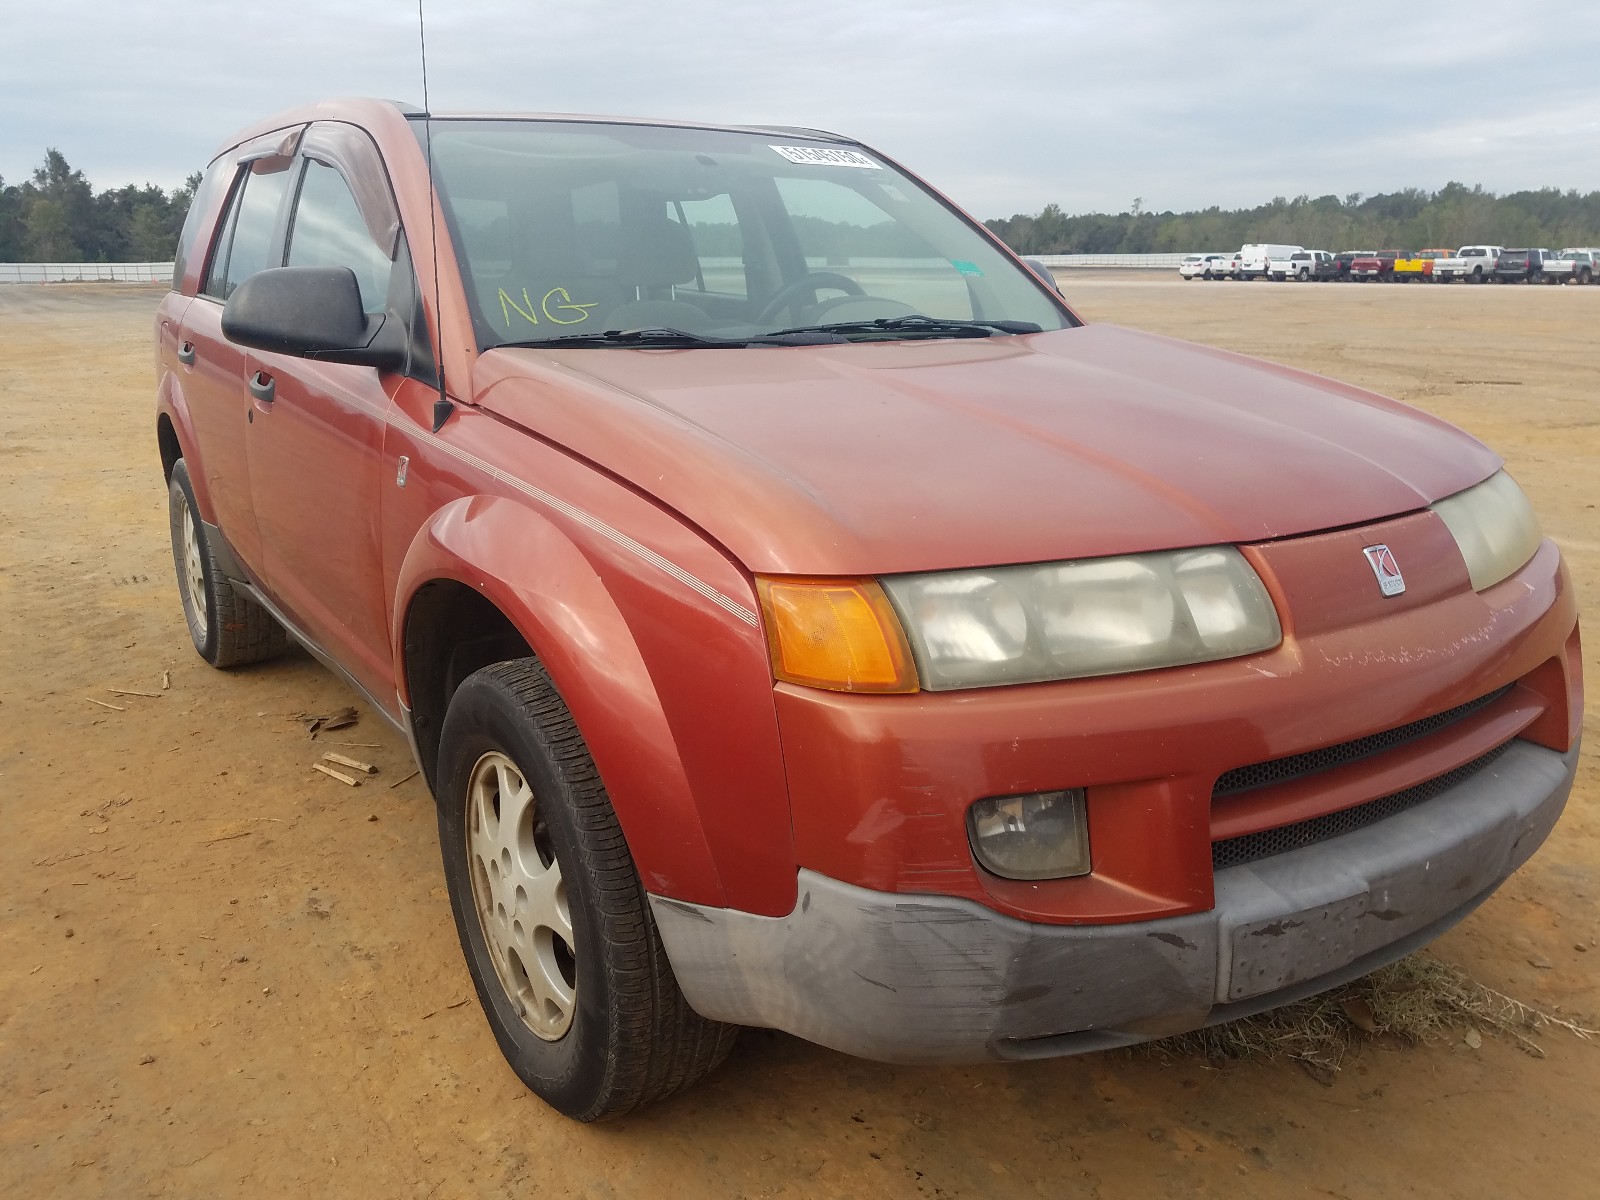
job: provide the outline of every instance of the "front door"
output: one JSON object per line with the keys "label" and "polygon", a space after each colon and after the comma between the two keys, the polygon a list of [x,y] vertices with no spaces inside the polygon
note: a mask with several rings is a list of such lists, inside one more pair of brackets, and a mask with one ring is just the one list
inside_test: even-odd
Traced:
{"label": "front door", "polygon": [[[305,634],[343,664],[372,697],[393,711],[396,696],[389,633],[389,598],[384,585],[379,519],[381,490],[388,471],[382,459],[387,417],[395,392],[414,381],[370,367],[325,363],[252,350],[249,357],[252,415],[247,438],[250,488],[262,550],[265,580],[273,597]],[[369,176],[352,187],[345,174],[353,170],[349,127],[332,135],[314,124],[303,143],[304,171],[287,234],[285,265],[346,266],[355,272],[367,312],[375,314],[406,306],[415,290],[387,186],[372,150],[370,170],[379,171],[379,188]],[[386,200],[390,206],[376,215],[362,207]]]}

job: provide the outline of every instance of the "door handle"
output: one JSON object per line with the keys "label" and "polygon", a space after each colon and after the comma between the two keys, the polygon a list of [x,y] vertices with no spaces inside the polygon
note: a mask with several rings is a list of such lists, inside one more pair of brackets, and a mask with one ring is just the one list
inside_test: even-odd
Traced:
{"label": "door handle", "polygon": [[177,354],[180,363],[187,365],[194,365],[197,356],[195,343],[186,340],[180,343]]}
{"label": "door handle", "polygon": [[262,371],[256,371],[251,376],[249,382],[249,389],[253,397],[263,404],[271,404],[275,397],[275,381],[273,377]]}

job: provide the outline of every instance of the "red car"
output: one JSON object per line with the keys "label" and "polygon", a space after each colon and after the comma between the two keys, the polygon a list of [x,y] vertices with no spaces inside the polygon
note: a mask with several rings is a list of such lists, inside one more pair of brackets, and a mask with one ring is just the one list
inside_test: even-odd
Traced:
{"label": "red car", "polygon": [[673,1092],[717,1065],[740,1025],[773,1026],[854,1054],[909,1063],[1036,1058],[1126,1044],[1259,1010],[1349,979],[1424,944],[1484,900],[1543,840],[1561,812],[1577,762],[1582,692],[1575,598],[1562,558],[1495,454],[1464,433],[1388,399],[1287,368],[1079,319],[1043,276],[887,156],[832,133],[574,117],[440,117],[366,100],[318,105],[265,121],[229,140],[204,173],[158,322],[157,436],[167,480],[180,594],[197,651],[215,667],[241,666],[299,639],[405,734],[437,799],[444,868],[465,953],[493,1033],[519,1076],[561,1112],[591,1120]]}

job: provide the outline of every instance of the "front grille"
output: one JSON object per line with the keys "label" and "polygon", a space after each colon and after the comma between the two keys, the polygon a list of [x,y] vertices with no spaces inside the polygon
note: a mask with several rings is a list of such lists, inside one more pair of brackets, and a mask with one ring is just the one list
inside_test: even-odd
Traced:
{"label": "front grille", "polygon": [[1376,754],[1391,750],[1415,739],[1435,733],[1464,718],[1489,706],[1508,692],[1511,684],[1496,691],[1431,717],[1338,745],[1237,768],[1220,776],[1213,789],[1213,800],[1331,769]]}
{"label": "front grille", "polygon": [[1213,870],[1236,866],[1307,846],[1369,826],[1427,801],[1469,778],[1499,757],[1511,745],[1509,741],[1462,766],[1400,792],[1353,807],[1291,824],[1212,843]]}

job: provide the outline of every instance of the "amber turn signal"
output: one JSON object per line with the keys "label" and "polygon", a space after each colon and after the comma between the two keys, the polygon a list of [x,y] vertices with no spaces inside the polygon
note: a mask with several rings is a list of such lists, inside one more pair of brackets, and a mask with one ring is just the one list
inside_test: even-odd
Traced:
{"label": "amber turn signal", "polygon": [[906,693],[918,691],[917,675],[899,619],[880,586],[871,580],[757,577],[774,675],[780,680],[836,691]]}

